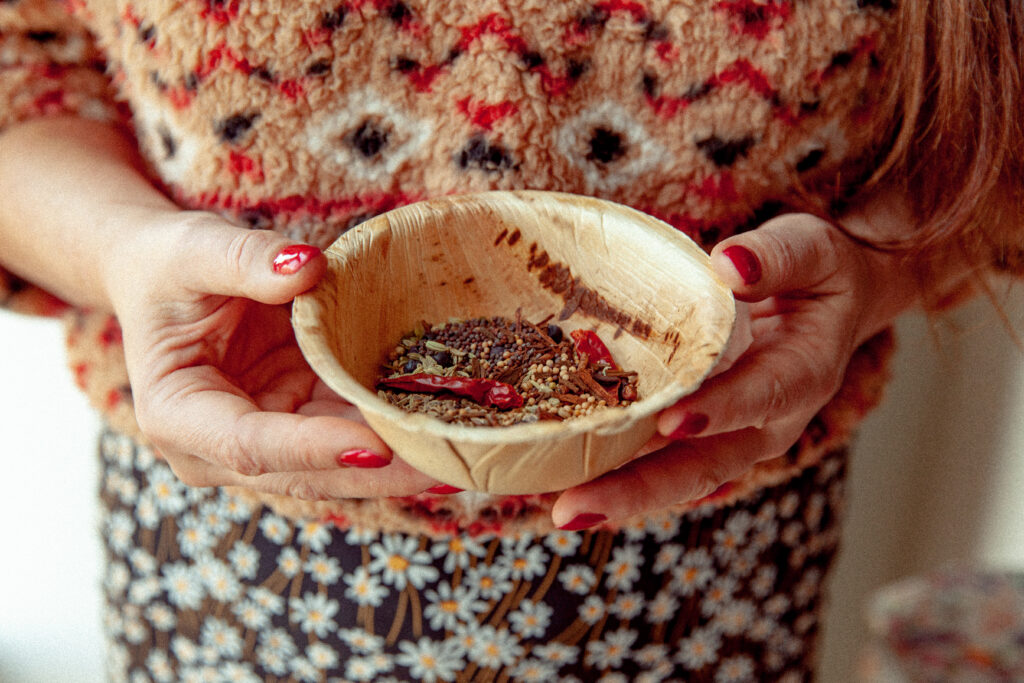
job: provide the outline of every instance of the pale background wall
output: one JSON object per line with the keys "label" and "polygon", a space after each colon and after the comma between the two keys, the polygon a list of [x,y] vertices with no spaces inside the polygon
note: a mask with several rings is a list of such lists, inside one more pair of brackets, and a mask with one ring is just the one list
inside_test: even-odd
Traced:
{"label": "pale background wall", "polygon": [[0,683],[102,682],[102,642],[100,638],[100,552],[96,530],[97,471],[95,446],[98,422],[75,387],[63,362],[61,330],[56,322],[0,314],[0,424],[4,438],[0,442],[0,584]]}
{"label": "pale background wall", "polygon": [[[884,404],[865,424],[857,443],[850,477],[851,499],[844,549],[831,583],[833,608],[827,623],[822,678],[825,683],[850,681],[866,630],[863,617],[865,599],[872,589],[903,576],[929,571],[951,563],[967,562],[1000,569],[1024,571],[1024,350],[1017,347],[989,301],[977,300],[940,321],[929,321],[919,315],[906,315],[898,324],[899,347],[892,380]],[[1003,311],[1020,336],[1024,336],[1024,287],[1018,287],[1004,298]]]}
{"label": "pale background wall", "polygon": [[[1024,360],[985,302],[960,310],[950,321],[936,326],[914,315],[899,322],[901,342],[894,379],[883,407],[864,426],[852,466],[851,498],[845,547],[832,582],[832,609],[827,622],[821,681],[839,683],[852,680],[864,634],[863,607],[873,588],[899,577],[931,569],[953,560],[970,560],[1000,567],[1024,570]],[[100,554],[95,532],[95,435],[98,423],[73,385],[62,361],[60,331],[55,323],[0,314],[0,423],[5,434],[0,461],[0,534],[5,542],[0,567],[0,680],[4,683],[94,682],[102,679],[99,596]],[[1019,291],[1005,308],[1020,330],[1024,328],[1024,298]]]}

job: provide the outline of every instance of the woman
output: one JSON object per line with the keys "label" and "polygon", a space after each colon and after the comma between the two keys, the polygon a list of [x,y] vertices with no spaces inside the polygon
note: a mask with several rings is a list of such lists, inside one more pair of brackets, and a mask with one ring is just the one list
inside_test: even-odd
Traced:
{"label": "woman", "polygon": [[[1021,10],[1014,3],[768,2],[571,2],[556,4],[367,0],[312,2],[284,11],[273,2],[80,2],[70,14],[48,2],[25,0],[0,6],[3,44],[0,237],[10,306],[39,309],[58,306],[32,283],[69,302],[69,351],[75,375],[110,425],[101,441],[112,677],[163,680],[243,679],[586,680],[799,680],[811,676],[822,586],[839,536],[845,444],[884,383],[888,323],[908,307],[945,307],[994,266],[1021,271],[1018,133]],[[317,282],[326,264],[318,251],[351,225],[388,208],[443,193],[525,187],[592,194],[632,205],[668,221],[711,250],[713,267],[752,311],[754,342],[738,363],[659,417],[660,440],[621,469],[557,495],[493,498],[451,491],[398,460],[352,410],[318,382],[294,346],[285,304]]]}

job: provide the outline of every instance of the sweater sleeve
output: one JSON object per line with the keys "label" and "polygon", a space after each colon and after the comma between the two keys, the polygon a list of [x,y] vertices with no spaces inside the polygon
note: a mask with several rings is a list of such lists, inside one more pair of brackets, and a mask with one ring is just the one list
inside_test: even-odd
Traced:
{"label": "sweater sleeve", "polygon": [[[120,118],[103,57],[85,24],[70,7],[76,3],[59,0],[0,0],[0,135],[8,127],[29,119],[47,116],[73,115],[102,120],[115,120]],[[53,315],[65,308],[62,302],[28,282],[0,268],[0,307],[26,313]]]}

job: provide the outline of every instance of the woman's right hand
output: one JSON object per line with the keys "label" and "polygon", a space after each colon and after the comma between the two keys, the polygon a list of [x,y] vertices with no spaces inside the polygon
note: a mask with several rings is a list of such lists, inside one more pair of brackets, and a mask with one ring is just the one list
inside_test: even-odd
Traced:
{"label": "woman's right hand", "polygon": [[120,243],[101,271],[123,334],[125,352],[138,423],[142,431],[184,483],[197,486],[231,485],[311,500],[356,497],[411,495],[432,487],[437,482],[393,457],[385,443],[362,421],[357,410],[330,391],[306,363],[293,336],[287,303],[320,280],[327,263],[317,248],[293,244],[277,232],[241,229],[211,213],[179,211],[171,207],[135,213],[136,224],[127,243]]}
{"label": "woman's right hand", "polygon": [[277,232],[241,229],[213,213],[182,210],[152,184],[132,136],[114,124],[65,115],[27,121],[0,132],[0,265],[76,305],[115,313],[123,331],[124,347],[138,424],[145,435],[185,483],[195,485],[232,485],[308,499],[408,495],[430,488],[437,482],[395,459],[380,438],[361,421],[356,410],[326,389],[303,359],[292,334],[287,303],[317,282],[325,270],[325,260],[315,248],[294,244]]}

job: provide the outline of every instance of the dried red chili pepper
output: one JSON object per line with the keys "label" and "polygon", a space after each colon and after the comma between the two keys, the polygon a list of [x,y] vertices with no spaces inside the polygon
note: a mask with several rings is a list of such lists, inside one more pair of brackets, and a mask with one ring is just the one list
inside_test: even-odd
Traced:
{"label": "dried red chili pepper", "polygon": [[607,347],[594,331],[578,329],[571,332],[575,348],[578,353],[586,353],[591,363],[607,363],[612,369],[616,369],[616,366]]}
{"label": "dried red chili pepper", "polygon": [[391,378],[378,380],[378,387],[433,394],[448,393],[461,397],[468,398],[482,405],[505,409],[523,406],[523,399],[513,386],[496,380],[444,376],[425,373],[417,373]]}

